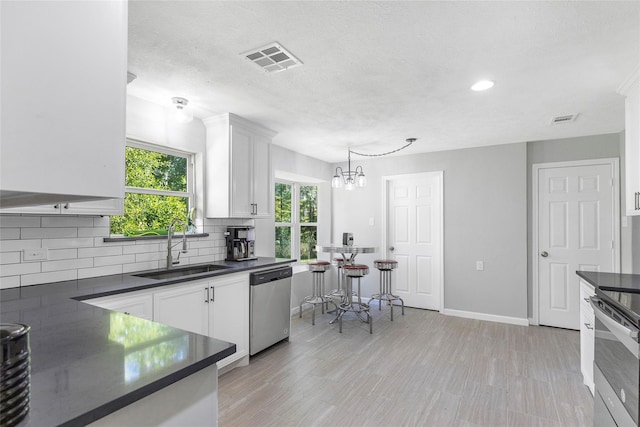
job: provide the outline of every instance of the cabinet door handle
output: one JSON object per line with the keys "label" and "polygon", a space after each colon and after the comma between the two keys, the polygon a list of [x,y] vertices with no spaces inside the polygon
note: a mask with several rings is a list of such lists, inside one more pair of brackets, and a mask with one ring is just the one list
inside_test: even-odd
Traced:
{"label": "cabinet door handle", "polygon": [[215,302],[215,287],[213,286],[211,286],[211,291],[212,295],[211,302]]}
{"label": "cabinet door handle", "polygon": [[69,203],[65,203],[63,206],[64,209],[69,209]]}
{"label": "cabinet door handle", "polygon": [[585,327],[589,330],[593,330],[593,328],[590,323],[584,323]]}
{"label": "cabinet door handle", "polygon": [[635,195],[635,210],[640,210],[640,192],[636,192]]}
{"label": "cabinet door handle", "polygon": [[59,204],[56,204],[54,205],[53,206],[54,209],[59,209]]}
{"label": "cabinet door handle", "polygon": [[206,292],[206,294],[205,303],[209,303],[210,299],[209,288],[210,287],[205,288]]}

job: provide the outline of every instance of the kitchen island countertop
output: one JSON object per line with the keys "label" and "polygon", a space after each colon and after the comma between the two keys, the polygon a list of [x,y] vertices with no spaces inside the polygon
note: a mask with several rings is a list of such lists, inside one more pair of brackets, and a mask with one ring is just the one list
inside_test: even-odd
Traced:
{"label": "kitchen island countertop", "polygon": [[24,323],[32,327],[29,335],[31,350],[31,386],[29,415],[19,426],[68,425],[86,425],[218,362],[236,351],[235,344],[188,332],[151,321],[89,305],[80,300],[138,290],[154,288],[188,281],[291,263],[270,258],[260,258],[255,261],[240,263],[215,262],[229,268],[184,278],[161,280],[133,276],[138,273],[117,275],[0,290],[0,321],[4,323]]}

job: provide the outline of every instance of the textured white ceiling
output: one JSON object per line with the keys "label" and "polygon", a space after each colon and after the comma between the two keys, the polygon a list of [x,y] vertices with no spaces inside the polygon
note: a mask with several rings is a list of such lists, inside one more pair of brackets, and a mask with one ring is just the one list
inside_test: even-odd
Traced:
{"label": "textured white ceiling", "polygon": [[[409,136],[419,140],[401,154],[616,132],[624,128],[624,100],[615,90],[640,65],[640,1],[461,2],[411,1],[286,1],[282,2],[206,1],[129,1],[129,70],[139,77],[127,87],[131,95],[169,106],[174,95],[187,98],[195,115],[201,118],[230,111],[279,132],[273,143],[330,162],[345,161],[348,146],[369,154],[401,147]],[[239,54],[275,41],[279,42],[305,64],[280,73],[266,73]],[[468,89],[478,79],[494,79],[497,85],[487,92],[473,92]],[[575,123],[549,126],[552,116],[580,113]]]}

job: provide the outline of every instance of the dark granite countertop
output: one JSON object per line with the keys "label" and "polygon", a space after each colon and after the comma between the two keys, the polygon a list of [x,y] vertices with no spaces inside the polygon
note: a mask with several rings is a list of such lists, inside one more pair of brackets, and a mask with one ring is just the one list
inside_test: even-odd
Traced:
{"label": "dark granite countertop", "polygon": [[640,274],[605,273],[601,272],[581,271],[576,271],[576,274],[588,283],[597,288],[610,288],[616,290],[627,290],[633,292],[640,292]]}
{"label": "dark granite countertop", "polygon": [[193,275],[186,279],[157,280],[125,274],[0,290],[0,321],[4,323],[24,323],[30,325],[31,367],[31,399],[29,415],[19,426],[85,425],[119,409],[221,360],[235,352],[235,344],[188,332],[161,324],[89,305],[80,300],[137,290],[154,288],[182,282],[287,264],[293,261],[277,261],[273,258],[259,258],[258,260],[239,263],[217,262],[230,268]]}

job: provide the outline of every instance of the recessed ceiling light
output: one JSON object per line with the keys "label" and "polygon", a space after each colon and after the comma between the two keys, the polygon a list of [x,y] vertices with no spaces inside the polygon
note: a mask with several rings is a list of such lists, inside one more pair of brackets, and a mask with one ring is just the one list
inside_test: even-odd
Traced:
{"label": "recessed ceiling light", "polygon": [[489,89],[493,87],[495,83],[494,81],[486,80],[482,80],[475,83],[475,84],[471,86],[471,90],[476,91],[481,91]]}

